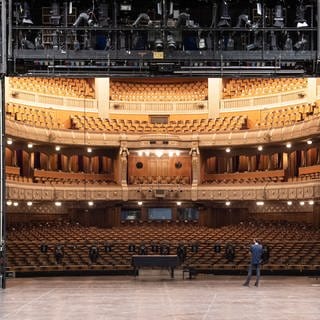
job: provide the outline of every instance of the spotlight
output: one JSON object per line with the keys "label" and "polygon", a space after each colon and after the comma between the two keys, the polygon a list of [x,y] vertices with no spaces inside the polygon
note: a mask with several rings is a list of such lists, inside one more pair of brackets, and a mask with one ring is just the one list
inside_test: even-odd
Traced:
{"label": "spotlight", "polygon": [[220,20],[217,26],[220,27],[230,27],[230,24],[231,18],[229,14],[229,12],[228,1],[224,0],[222,1],[221,2],[221,15]]}
{"label": "spotlight", "polygon": [[13,143],[12,139],[8,139],[7,142],[8,145],[12,145]]}
{"label": "spotlight", "polygon": [[27,147],[30,149],[33,148],[33,144],[32,143],[28,143]]}
{"label": "spotlight", "polygon": [[56,151],[60,151],[61,149],[61,147],[60,146],[56,146],[55,149]]}
{"label": "spotlight", "polygon": [[92,201],[88,201],[88,205],[91,206],[95,205],[94,204],[94,202]]}
{"label": "spotlight", "polygon": [[303,201],[301,201],[299,202],[300,206],[304,206],[305,204],[305,202]]}
{"label": "spotlight", "polygon": [[290,206],[292,205],[292,201],[287,201],[287,205]]}
{"label": "spotlight", "polygon": [[286,143],[286,148],[290,149],[292,146],[291,142],[287,142],[289,143]]}
{"label": "spotlight", "polygon": [[225,204],[226,206],[230,206],[231,204],[231,202],[230,201],[226,201]]}
{"label": "spotlight", "polygon": [[9,200],[6,202],[7,206],[11,206],[13,202],[10,200]]}
{"label": "spotlight", "polygon": [[313,200],[309,200],[308,203],[310,205],[314,205],[314,201]]}
{"label": "spotlight", "polygon": [[13,206],[17,207],[19,205],[18,202],[13,202]]}
{"label": "spotlight", "polygon": [[282,6],[283,5],[279,4],[275,6],[275,15],[274,22],[273,26],[276,27],[280,27],[280,28],[284,27],[284,23],[283,12]]}
{"label": "spotlight", "polygon": [[175,50],[176,48],[176,43],[172,35],[167,35],[167,45],[169,50]]}
{"label": "spotlight", "polygon": [[263,150],[263,146],[260,145],[257,147],[258,151],[262,151]]}
{"label": "spotlight", "polygon": [[57,201],[55,202],[55,206],[59,207],[63,204],[61,202]]}
{"label": "spotlight", "polygon": [[309,145],[311,145],[313,143],[312,140],[308,140],[307,143]]}
{"label": "spotlight", "polygon": [[143,205],[143,202],[142,201],[138,201],[138,205],[141,206]]}
{"label": "spotlight", "polygon": [[199,41],[199,49],[202,50],[206,49],[207,48],[205,38],[200,38]]}
{"label": "spotlight", "polygon": [[263,206],[264,205],[264,201],[257,201],[256,204],[258,206]]}
{"label": "spotlight", "polygon": [[162,39],[158,38],[157,38],[154,43],[156,51],[162,51],[164,47]]}
{"label": "spotlight", "polygon": [[92,148],[88,147],[87,150],[88,153],[91,153],[92,152]]}
{"label": "spotlight", "polygon": [[296,8],[296,16],[297,28],[308,27],[308,24],[305,18],[305,14],[306,8],[304,5],[303,0],[298,0],[299,3]]}
{"label": "spotlight", "polygon": [[181,206],[182,202],[180,201],[178,201],[176,202],[177,206]]}
{"label": "spotlight", "polygon": [[33,205],[32,201],[28,201],[27,204],[27,206],[32,206]]}
{"label": "spotlight", "polygon": [[228,153],[232,152],[231,151],[231,149],[229,147],[224,150]]}

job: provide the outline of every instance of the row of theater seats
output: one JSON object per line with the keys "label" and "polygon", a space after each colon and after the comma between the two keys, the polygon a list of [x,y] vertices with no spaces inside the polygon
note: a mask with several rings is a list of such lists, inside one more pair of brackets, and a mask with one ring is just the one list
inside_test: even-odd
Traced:
{"label": "row of theater seats", "polygon": [[14,77],[10,77],[9,79],[12,90],[22,90],[32,92],[40,93],[48,95],[61,96],[73,97],[80,98],[94,99],[95,95],[94,90],[91,85],[89,81],[85,79],[69,78],[50,78],[32,77],[24,78]]}
{"label": "row of theater seats", "polygon": [[318,116],[320,112],[319,103],[317,102],[314,104],[303,104],[291,107],[280,109],[275,110],[265,113],[264,118],[259,124],[258,122],[256,127],[262,128],[279,127],[296,124],[298,122],[311,119]]}
{"label": "row of theater seats", "polygon": [[146,133],[185,133],[196,132],[201,133],[216,131],[230,131],[246,129],[247,127],[247,117],[242,115],[236,116],[226,116],[213,119],[202,119],[186,120],[170,121],[166,124],[152,123],[146,121],[134,120],[112,119],[103,119],[99,117],[89,116],[76,115],[71,116],[72,126],[73,129],[109,132]]}
{"label": "row of theater seats", "polygon": [[208,90],[207,81],[202,81],[169,83],[133,83],[118,81],[110,81],[110,100],[115,101],[158,101],[202,101],[208,99]]}
{"label": "row of theater seats", "polygon": [[[207,81],[203,80],[188,82],[164,83],[153,83],[114,81],[110,81],[110,100],[117,101],[198,101],[207,100],[208,94],[208,88]],[[51,95],[94,99],[95,95],[94,90],[89,80],[85,79],[67,78],[34,78],[36,77],[24,78],[13,77],[9,79],[12,90],[21,90]],[[308,79],[302,78],[252,78],[250,79],[230,79],[225,83],[223,91],[223,98],[228,99],[258,95],[272,94],[306,88]]]}
{"label": "row of theater seats", "polygon": [[[131,269],[131,256],[138,253],[142,246],[146,247],[148,254],[159,254],[159,248],[164,245],[168,247],[171,254],[176,254],[178,246],[186,246],[186,255],[182,265],[198,269],[237,269],[246,268],[249,260],[248,248],[253,238],[259,238],[270,250],[270,258],[265,267],[272,269],[311,269],[318,268],[320,264],[319,250],[320,246],[320,231],[301,224],[248,222],[215,229],[187,224],[182,225],[172,222],[163,224],[153,225],[146,223],[122,226],[110,229],[101,229],[93,227],[83,227],[79,225],[49,225],[9,228],[8,233],[8,268],[12,271],[52,271],[57,269],[62,270],[88,270],[92,269],[125,270]],[[62,245],[64,252],[63,263],[59,266],[54,257],[54,247],[58,244]],[[90,246],[96,246],[99,251],[99,258],[93,264],[88,255]],[[225,250],[228,244],[233,245],[235,254],[232,260],[228,259],[225,254]],[[46,243],[48,247],[48,252],[42,253],[39,246]],[[221,251],[215,252],[214,248],[217,244],[221,246]],[[135,250],[129,251],[129,246],[133,246]]]}
{"label": "row of theater seats", "polygon": [[6,117],[7,119],[19,122],[32,126],[57,129],[62,128],[63,130],[64,126],[62,122],[57,120],[56,111],[48,109],[38,108],[28,106],[19,104],[11,103],[6,103]]}
{"label": "row of theater seats", "polygon": [[129,179],[129,184],[180,184],[185,185],[190,183],[190,178],[187,176],[130,176]]}
{"label": "row of theater seats", "polygon": [[227,80],[224,86],[223,91],[223,99],[241,98],[245,97],[265,95],[302,89],[307,87],[308,81],[306,78],[251,78],[249,79],[231,79]]}
{"label": "row of theater seats", "polygon": [[268,170],[264,171],[244,172],[227,173],[217,174],[212,174],[204,178],[203,181],[204,184],[248,184],[271,183],[277,183],[287,181],[286,177],[285,170],[279,169],[281,170]]}
{"label": "row of theater seats", "polygon": [[[302,167],[299,168],[299,177],[286,177],[285,170],[281,169],[260,171],[240,172],[230,173],[214,174],[206,175],[202,180],[203,184],[219,185],[220,184],[251,184],[268,183],[291,182],[314,179],[320,179],[320,165],[312,165],[314,166]],[[111,175],[91,173],[77,172],[47,171],[49,170],[35,170],[32,177],[25,177],[20,175],[20,168],[16,167],[6,166],[6,180],[11,182],[34,183],[40,183],[52,185],[61,184],[65,185],[70,184],[76,185],[83,184],[99,185],[104,184],[112,184],[116,183]],[[129,176],[128,181],[129,184],[172,184],[185,185],[190,184],[190,177],[186,176]]]}
{"label": "row of theater seats", "polygon": [[[57,111],[49,109],[38,108],[12,103],[6,104],[6,117],[7,119],[38,127],[61,129],[68,129],[98,131],[104,132],[117,133],[123,132],[130,133],[172,133],[187,134],[192,132],[201,133],[223,131],[234,131],[248,129],[248,117],[244,115],[226,115],[217,118],[169,121],[167,124],[157,123],[152,123],[143,120],[105,119],[98,116],[88,115],[72,115],[63,121],[57,118]],[[270,128],[294,124],[301,121],[319,117],[320,109],[320,105],[317,101],[315,104],[306,104],[269,111],[262,114],[263,120],[256,124],[255,128]]]}

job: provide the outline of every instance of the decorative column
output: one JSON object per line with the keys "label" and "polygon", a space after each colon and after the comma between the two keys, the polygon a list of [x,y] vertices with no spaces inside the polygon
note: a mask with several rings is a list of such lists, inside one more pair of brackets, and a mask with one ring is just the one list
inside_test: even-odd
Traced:
{"label": "decorative column", "polygon": [[200,153],[198,147],[196,147],[191,149],[190,154],[192,158],[192,186],[196,186],[199,184],[200,178],[200,166],[199,155]]}
{"label": "decorative column", "polygon": [[124,148],[120,148],[120,171],[121,177],[120,175],[121,185],[123,186],[127,186],[127,178],[128,162],[128,158],[129,152],[127,148],[126,147]]}

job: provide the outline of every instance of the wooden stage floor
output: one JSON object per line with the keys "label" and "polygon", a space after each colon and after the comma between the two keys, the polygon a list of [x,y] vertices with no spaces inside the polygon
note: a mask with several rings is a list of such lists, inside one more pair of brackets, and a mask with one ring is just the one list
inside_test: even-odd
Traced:
{"label": "wooden stage floor", "polygon": [[207,319],[218,320],[320,320],[320,279],[307,277],[267,276],[262,276],[261,284],[258,288],[253,286],[254,280],[250,287],[242,287],[245,276],[231,276],[199,275],[195,280],[183,279],[178,274],[174,279],[170,279],[169,275],[142,274],[136,278],[129,276],[100,276],[66,277],[20,278],[8,279],[6,290],[0,290],[0,319],[15,320],[45,320],[49,319],[66,320],[100,320],[104,319],[127,320],[203,320]]}

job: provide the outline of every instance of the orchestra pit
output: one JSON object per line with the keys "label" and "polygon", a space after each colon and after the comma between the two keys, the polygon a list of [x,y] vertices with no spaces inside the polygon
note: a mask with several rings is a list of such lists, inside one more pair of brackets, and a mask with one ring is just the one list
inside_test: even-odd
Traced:
{"label": "orchestra pit", "polygon": [[[0,178],[0,283],[0,320],[41,319],[132,319],[171,320],[240,319],[319,320],[320,256],[320,83],[319,73],[320,41],[317,19],[320,12],[320,1],[298,0],[293,2],[249,0],[245,9],[240,1],[189,0],[184,2],[163,0],[146,3],[138,0],[48,1],[29,1],[1,1],[1,90],[2,104]],[[246,279],[251,266],[261,268],[260,282],[255,269],[250,284]],[[256,253],[259,263],[252,262]]]}

